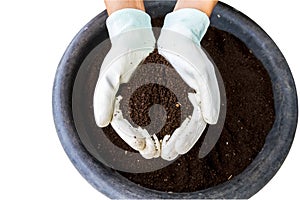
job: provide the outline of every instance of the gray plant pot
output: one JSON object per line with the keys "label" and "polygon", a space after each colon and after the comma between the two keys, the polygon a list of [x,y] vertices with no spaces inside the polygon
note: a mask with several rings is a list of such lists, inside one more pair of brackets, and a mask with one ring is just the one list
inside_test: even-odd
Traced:
{"label": "gray plant pot", "polygon": [[[85,179],[95,188],[100,192],[111,198],[181,198],[191,198],[195,199],[202,198],[249,198],[257,192],[273,177],[280,167],[285,159],[290,149],[294,136],[296,128],[298,115],[297,97],[296,90],[291,72],[286,61],[278,48],[269,36],[256,24],[244,15],[231,7],[222,3],[218,3],[211,17],[211,25],[234,35],[244,42],[257,58],[262,61],[271,78],[273,88],[276,117],[272,130],[268,134],[264,147],[251,164],[240,174],[231,180],[220,185],[196,192],[186,193],[165,193],[144,188],[129,181],[111,169],[105,166],[90,155],[81,142],[76,130],[72,113],[72,91],[76,75],[82,62],[89,52],[99,43],[108,38],[108,35],[105,23],[107,16],[107,12],[102,12],[88,23],[76,36],[70,44],[62,58],[57,70],[53,90],[53,114],[57,132],[62,145],[65,151],[74,165]],[[175,1],[146,1],[146,10],[153,17],[160,17],[171,11],[175,5]]]}

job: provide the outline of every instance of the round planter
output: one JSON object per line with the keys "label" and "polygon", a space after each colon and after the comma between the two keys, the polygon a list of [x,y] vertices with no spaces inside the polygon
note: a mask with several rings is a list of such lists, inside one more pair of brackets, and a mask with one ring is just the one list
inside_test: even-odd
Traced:
{"label": "round planter", "polygon": [[[256,24],[244,15],[231,7],[222,3],[218,3],[211,17],[211,25],[217,28],[228,32],[234,35],[246,44],[256,57],[262,62],[269,74],[272,82],[276,118],[273,126],[267,137],[263,148],[251,164],[240,174],[229,181],[211,188],[195,192],[187,193],[166,193],[145,188],[131,182],[113,170],[107,167],[94,158],[86,149],[83,145],[77,133],[73,119],[72,108],[72,91],[76,75],[83,60],[96,45],[108,38],[105,22],[107,15],[106,11],[101,13],[87,24],[76,36],[67,49],[58,67],[53,88],[53,114],[57,132],[60,140],[65,151],[74,165],[85,179],[95,188],[100,192],[111,198],[141,198],[145,199],[150,198],[190,198],[194,199],[205,198],[249,198],[257,192],[273,177],[280,167],[287,155],[292,143],[296,129],[298,113],[297,98],[296,90],[291,72],[286,61],[278,48],[269,36]],[[176,1],[145,1],[147,12],[153,17],[160,17],[172,11]]]}

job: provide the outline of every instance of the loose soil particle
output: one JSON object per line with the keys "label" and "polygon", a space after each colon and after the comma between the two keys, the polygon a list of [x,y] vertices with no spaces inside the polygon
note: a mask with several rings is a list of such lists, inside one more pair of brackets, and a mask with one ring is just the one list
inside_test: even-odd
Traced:
{"label": "loose soil particle", "polygon": [[[198,156],[200,147],[207,131],[206,129],[197,143],[190,151],[165,168],[152,172],[139,174],[120,172],[123,176],[140,185],[148,188],[162,191],[183,192],[191,192],[211,187],[227,181],[239,174],[249,165],[263,147],[265,139],[273,124],[275,116],[274,109],[272,87],[270,79],[262,64],[241,41],[229,33],[210,27],[202,41],[201,44],[211,57],[219,70],[225,85],[227,100],[227,110],[225,122],[220,138],[210,153],[200,160]],[[155,132],[160,139],[166,134],[171,134],[192,111],[192,106],[187,97],[187,92],[194,92],[185,83],[166,60],[155,51],[145,60],[144,64],[136,72],[128,83],[121,85],[118,93],[122,95],[121,108],[125,117],[133,124],[145,127],[151,134]],[[103,130],[107,137],[116,145],[127,151],[134,151],[110,128],[104,128]],[[144,83],[154,78],[156,83],[145,84],[139,88],[140,83]],[[162,20],[160,19],[152,22],[157,26],[161,26]],[[166,123],[161,129],[157,130],[153,127],[161,127],[162,121]],[[151,118],[151,112],[155,113],[155,118]],[[154,111],[150,107],[157,104],[162,106],[154,106]],[[148,129],[150,124],[153,124],[152,130]],[[156,65],[150,63],[159,63],[164,65]]]}

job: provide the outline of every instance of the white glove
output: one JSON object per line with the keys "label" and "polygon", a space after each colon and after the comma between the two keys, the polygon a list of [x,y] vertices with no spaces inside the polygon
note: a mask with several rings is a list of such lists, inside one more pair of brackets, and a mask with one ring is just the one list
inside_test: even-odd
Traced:
{"label": "white glove", "polygon": [[118,97],[118,101],[114,100],[120,84],[128,82],[132,74],[141,62],[154,50],[155,44],[155,38],[152,31],[150,16],[144,12],[136,9],[128,9],[130,8],[117,11],[110,15],[106,22],[112,46],[102,64],[98,80],[94,94],[94,113],[96,124],[100,127],[105,127],[110,123],[123,140],[134,149],[139,151],[144,158],[149,158],[158,157],[160,154],[160,144],[155,134],[151,137],[147,131],[141,128],[133,128],[128,121],[123,118],[121,110],[119,108],[119,102],[122,97]]}
{"label": "white glove", "polygon": [[206,14],[198,10],[189,8],[185,8],[170,13],[166,16],[160,36],[157,43],[159,53],[167,59],[187,84],[197,92],[188,94],[190,100],[193,105],[194,109],[192,116],[184,120],[181,126],[175,130],[171,137],[167,135],[163,138],[161,153],[161,158],[168,160],[173,160],[180,154],[185,154],[191,149],[200,137],[207,124],[216,124],[217,122],[220,110],[220,96],[218,84],[213,65],[207,56],[201,48],[200,42],[206,31],[209,25],[209,19]]}

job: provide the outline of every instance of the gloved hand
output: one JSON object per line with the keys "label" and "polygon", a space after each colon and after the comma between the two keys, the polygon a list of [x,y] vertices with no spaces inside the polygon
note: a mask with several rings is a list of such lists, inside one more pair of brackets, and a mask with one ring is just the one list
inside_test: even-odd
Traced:
{"label": "gloved hand", "polygon": [[171,137],[167,135],[163,138],[161,153],[161,157],[166,160],[173,160],[180,154],[185,154],[191,149],[200,137],[207,124],[213,124],[217,123],[220,110],[220,96],[218,84],[213,65],[207,56],[201,48],[200,42],[206,31],[209,25],[209,20],[208,16],[199,10],[188,8],[184,8],[170,13],[166,16],[160,36],[157,43],[159,53],[167,59],[187,84],[197,92],[195,93],[189,93],[188,96],[194,108],[193,114],[185,120],[179,128],[175,130]]}
{"label": "gloved hand", "polygon": [[120,84],[128,82],[131,75],[142,61],[154,50],[155,44],[155,38],[152,31],[150,16],[144,12],[139,10],[126,8],[115,12],[110,15],[106,22],[112,46],[102,64],[98,80],[94,94],[94,114],[96,123],[100,127],[105,127],[110,123],[123,140],[133,148],[138,151],[146,158],[158,157],[160,154],[160,143],[155,135],[150,136],[148,132],[140,127],[136,128],[132,127],[128,121],[123,118],[121,110],[119,108],[120,96],[115,102],[117,92]]}

